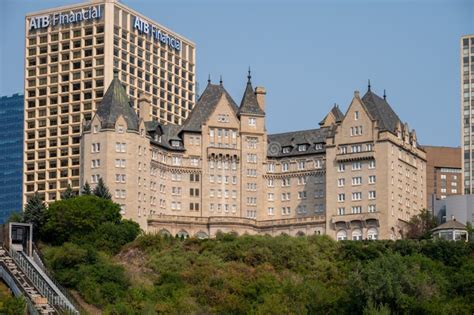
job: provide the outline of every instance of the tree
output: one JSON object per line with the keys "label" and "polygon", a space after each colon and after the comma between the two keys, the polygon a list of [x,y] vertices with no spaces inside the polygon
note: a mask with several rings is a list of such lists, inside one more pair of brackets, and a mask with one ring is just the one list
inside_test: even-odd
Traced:
{"label": "tree", "polygon": [[407,237],[413,239],[425,239],[431,237],[431,230],[437,226],[438,224],[436,217],[433,216],[432,212],[424,208],[419,214],[412,217],[409,222],[410,225],[408,230]]}
{"label": "tree", "polygon": [[23,222],[27,223],[31,223],[33,226],[33,235],[36,240],[39,236],[40,232],[45,222],[45,218],[46,206],[41,198],[38,193],[35,193],[33,197],[29,200],[25,207],[23,215]]}
{"label": "tree", "polygon": [[61,195],[61,199],[69,199],[74,198],[76,194],[72,189],[70,185],[68,184],[67,188]]}
{"label": "tree", "polygon": [[97,186],[94,188],[93,193],[94,195],[104,199],[109,199],[109,201],[112,197],[109,191],[102,178],[99,178],[99,180]]}
{"label": "tree", "polygon": [[57,245],[63,244],[64,242],[76,240],[86,237],[96,231],[101,224],[107,222],[120,223],[121,218],[119,205],[114,203],[110,200],[105,199],[94,196],[78,196],[77,198],[56,201],[50,204],[46,214],[46,223],[43,229],[43,240],[51,243]]}
{"label": "tree", "polygon": [[82,188],[81,195],[92,195],[92,190],[88,182],[86,181],[83,187]]}

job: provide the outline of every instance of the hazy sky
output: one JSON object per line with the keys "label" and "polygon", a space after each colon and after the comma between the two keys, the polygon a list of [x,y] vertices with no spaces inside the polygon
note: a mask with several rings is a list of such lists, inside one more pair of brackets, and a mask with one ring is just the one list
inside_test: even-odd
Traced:
{"label": "hazy sky", "polygon": [[[201,92],[206,84],[208,73],[216,83],[222,73],[225,85],[237,103],[240,103],[246,80],[247,68],[251,66],[254,85],[264,86],[267,91],[267,128],[271,133],[318,127],[318,123],[336,102],[345,112],[355,89],[365,93],[368,79],[372,81],[372,90],[381,95],[386,88],[389,102],[403,121],[407,121],[411,127],[416,129],[419,141],[424,144],[458,146],[460,141],[460,91],[459,40],[462,35],[474,32],[474,0],[450,0],[384,1],[380,0],[342,1],[282,1],[166,0],[142,1],[122,0],[124,4],[195,42],[197,46],[197,76]],[[24,15],[29,12],[81,1],[60,0],[0,0],[1,75],[0,96],[23,91],[24,43]]]}

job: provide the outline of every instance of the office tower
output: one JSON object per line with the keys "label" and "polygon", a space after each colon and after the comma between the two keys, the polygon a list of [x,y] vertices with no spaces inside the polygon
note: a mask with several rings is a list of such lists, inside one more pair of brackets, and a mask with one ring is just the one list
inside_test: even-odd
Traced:
{"label": "office tower", "polygon": [[15,94],[10,97],[4,96],[0,98],[0,196],[0,224],[4,223],[13,212],[21,211],[22,207],[21,197],[22,195],[22,170],[23,148],[23,106],[24,100],[23,95]]}
{"label": "office tower", "polygon": [[80,143],[81,131],[84,121],[90,120],[103,96],[105,87],[112,81],[114,69],[116,69],[133,107],[138,111],[138,100],[142,95],[150,98],[149,116],[162,123],[182,123],[195,104],[195,45],[190,41],[118,2],[113,0],[95,0],[90,2],[45,10],[28,14],[25,20],[25,57],[24,146],[24,160],[23,203],[37,191],[48,202],[58,199],[69,184],[75,191],[79,191]]}
{"label": "office tower", "polygon": [[461,126],[461,133],[462,137],[461,141],[462,149],[462,162],[464,181],[464,194],[474,194],[474,35],[468,35],[461,38],[461,106],[462,119]]}

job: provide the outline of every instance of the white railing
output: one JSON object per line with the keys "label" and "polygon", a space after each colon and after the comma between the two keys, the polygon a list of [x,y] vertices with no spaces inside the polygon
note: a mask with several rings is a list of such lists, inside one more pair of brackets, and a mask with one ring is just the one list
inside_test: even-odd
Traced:
{"label": "white railing", "polygon": [[51,279],[34,261],[23,253],[10,249],[10,255],[19,267],[33,284],[40,294],[47,298],[50,304],[60,308],[71,314],[80,314],[79,310],[74,305],[61,291]]}

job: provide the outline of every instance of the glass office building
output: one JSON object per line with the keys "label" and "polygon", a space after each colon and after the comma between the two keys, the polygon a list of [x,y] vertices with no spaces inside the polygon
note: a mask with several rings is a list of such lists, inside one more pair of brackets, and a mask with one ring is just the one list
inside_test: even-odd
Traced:
{"label": "glass office building", "polygon": [[22,169],[23,147],[23,104],[24,100],[23,95],[15,94],[10,97],[4,96],[0,98],[0,131],[1,135],[0,140],[0,224],[3,224],[13,212],[21,211],[22,207]]}

